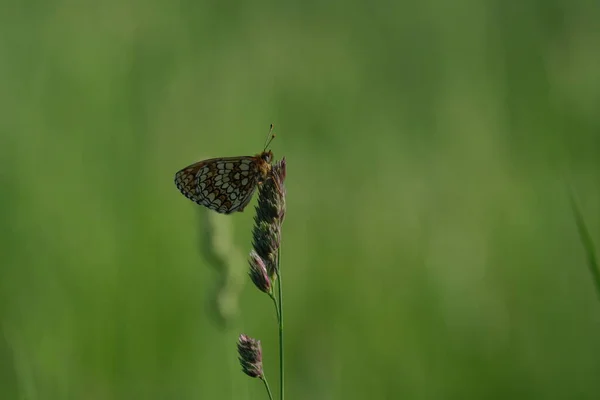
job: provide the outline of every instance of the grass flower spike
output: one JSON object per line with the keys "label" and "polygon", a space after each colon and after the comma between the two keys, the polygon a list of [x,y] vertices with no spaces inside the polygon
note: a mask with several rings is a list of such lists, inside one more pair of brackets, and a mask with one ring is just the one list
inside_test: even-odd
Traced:
{"label": "grass flower spike", "polygon": [[258,202],[254,219],[255,224],[253,230],[253,246],[256,253],[264,262],[269,276],[272,280],[277,274],[278,262],[278,254],[281,242],[281,226],[285,217],[286,207],[285,197],[286,193],[284,182],[286,175],[286,163],[285,158],[280,161],[273,164],[270,176],[260,187],[259,191]]}
{"label": "grass flower spike", "polygon": [[[281,161],[272,164],[268,178],[259,186],[258,202],[254,219],[253,236],[253,249],[250,254],[250,276],[257,287],[264,292],[268,293],[274,304],[278,323],[279,343],[280,394],[280,399],[284,400],[284,346],[283,323],[283,306],[282,283],[280,266],[281,244],[281,228],[286,214],[286,190],[284,184],[286,176],[286,161],[284,157]],[[272,289],[272,282],[277,279],[277,297],[274,296]],[[266,276],[262,274],[266,270]]]}
{"label": "grass flower spike", "polygon": [[272,294],[272,287],[271,280],[268,274],[267,269],[263,260],[256,252],[257,251],[251,250],[249,262],[250,266],[249,275],[254,284],[257,288],[263,292],[268,294]]}
{"label": "grass flower spike", "polygon": [[[281,161],[272,164],[267,177],[259,186],[258,203],[255,208],[256,212],[254,220],[252,249],[249,256],[249,275],[255,286],[263,292],[268,294],[274,304],[278,323],[279,345],[280,400],[284,400],[284,362],[283,327],[283,307],[282,284],[280,266],[281,227],[286,214],[285,189],[284,182],[286,175],[286,162],[284,157]],[[270,399],[273,399],[267,380],[262,370],[262,358],[260,352],[260,343],[241,334],[238,347],[243,370],[247,375],[260,377],[263,381]],[[277,297],[274,293],[273,287],[275,280],[277,284]],[[260,365],[253,360],[260,360]]]}
{"label": "grass flower spike", "polygon": [[254,378],[258,377],[260,378],[264,377],[264,373],[262,363],[262,350],[260,341],[243,334],[241,334],[238,339],[237,349],[238,348],[239,359],[243,372],[247,375]]}

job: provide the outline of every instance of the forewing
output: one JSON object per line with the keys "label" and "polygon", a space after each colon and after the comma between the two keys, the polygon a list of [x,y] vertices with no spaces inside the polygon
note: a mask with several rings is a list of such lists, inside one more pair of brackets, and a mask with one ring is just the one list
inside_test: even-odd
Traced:
{"label": "forewing", "polygon": [[199,170],[204,166],[213,161],[214,160],[205,160],[193,164],[182,169],[175,174],[174,182],[176,186],[184,196],[193,201],[200,204],[200,199],[197,194],[197,175]]}
{"label": "forewing", "polygon": [[259,175],[256,157],[243,156],[239,157],[219,158],[202,161],[184,168],[175,175],[175,183],[180,191],[191,200],[197,203],[220,213],[229,214],[236,211],[242,211],[250,201],[256,188]]}

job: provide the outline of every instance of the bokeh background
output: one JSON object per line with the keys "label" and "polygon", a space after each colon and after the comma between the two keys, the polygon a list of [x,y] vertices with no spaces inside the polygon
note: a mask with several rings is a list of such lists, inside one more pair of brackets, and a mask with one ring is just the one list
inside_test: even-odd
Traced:
{"label": "bokeh background", "polygon": [[282,251],[286,326],[287,395],[289,399],[599,399],[600,391],[600,308],[566,194],[571,184],[595,243],[600,241],[600,8],[595,0],[366,2],[218,1],[29,0],[0,2],[0,399],[266,399],[261,383],[241,374],[234,345],[240,332],[262,339],[266,372],[277,392],[277,330],[270,300],[251,286],[246,272],[254,207],[232,216],[208,215],[178,192],[172,178],[178,169],[206,157],[251,155],[261,151],[270,122],[278,135],[271,145],[276,157],[287,157],[288,208]]}

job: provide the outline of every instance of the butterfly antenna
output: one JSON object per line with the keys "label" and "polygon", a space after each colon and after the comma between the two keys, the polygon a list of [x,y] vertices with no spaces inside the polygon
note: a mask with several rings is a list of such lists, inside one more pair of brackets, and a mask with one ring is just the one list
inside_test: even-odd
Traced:
{"label": "butterfly antenna", "polygon": [[274,126],[272,123],[270,126],[270,129],[267,138],[265,142],[264,150],[262,151],[266,151],[267,148],[272,141],[275,137],[275,134],[272,133]]}

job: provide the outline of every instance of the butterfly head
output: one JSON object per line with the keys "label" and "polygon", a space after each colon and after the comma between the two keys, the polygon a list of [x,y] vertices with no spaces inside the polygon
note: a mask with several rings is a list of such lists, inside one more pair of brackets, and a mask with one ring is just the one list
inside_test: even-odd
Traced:
{"label": "butterfly head", "polygon": [[273,158],[273,154],[271,150],[268,150],[256,155],[254,159],[256,160],[259,173],[260,177],[260,181],[266,179],[271,169],[271,162]]}
{"label": "butterfly head", "polygon": [[273,158],[273,154],[271,150],[267,151],[265,151],[260,154],[260,158],[265,162],[270,164]]}

